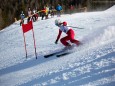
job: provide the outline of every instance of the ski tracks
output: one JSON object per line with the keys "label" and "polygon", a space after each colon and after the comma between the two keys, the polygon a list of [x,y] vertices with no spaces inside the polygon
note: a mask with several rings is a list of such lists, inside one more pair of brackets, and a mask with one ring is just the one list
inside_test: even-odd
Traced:
{"label": "ski tracks", "polygon": [[[110,49],[108,45],[105,49],[99,49],[92,51],[88,50],[90,51],[85,52],[85,54],[81,56],[81,54],[79,55],[76,54],[81,52],[75,52],[72,58],[68,57],[58,58],[57,60],[63,61],[62,66],[60,66],[60,67],[56,65],[57,68],[55,68],[59,70],[50,70],[44,75],[34,80],[24,84],[24,86],[26,85],[39,86],[65,86],[73,86],[80,85],[85,86],[93,84],[100,85],[102,84],[101,81],[103,81],[103,86],[105,84],[111,83],[111,86],[113,82],[114,84],[115,78],[115,73],[114,75],[115,69],[115,62],[114,55],[115,57],[114,49]],[[114,78],[113,79],[113,80],[110,79]],[[51,64],[54,65],[56,64]],[[71,58],[71,62],[70,60]],[[77,56],[74,56],[75,55]],[[96,77],[97,76],[99,77]]]}

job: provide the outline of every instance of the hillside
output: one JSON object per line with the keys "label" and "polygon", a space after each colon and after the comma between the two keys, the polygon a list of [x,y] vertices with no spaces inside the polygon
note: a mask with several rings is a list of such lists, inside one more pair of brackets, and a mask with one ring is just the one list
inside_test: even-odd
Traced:
{"label": "hillside", "polygon": [[[51,18],[47,20],[40,20],[36,22],[33,23],[34,30],[36,42],[37,54],[38,59],[37,60],[35,59],[33,41],[32,35],[32,31],[30,31],[25,34],[26,38],[27,47],[28,53],[28,57],[26,60],[25,53],[23,39],[23,35],[22,30],[20,25],[19,27],[19,21],[13,24],[1,31],[0,32],[0,65],[0,86],[101,86],[114,86],[115,84],[115,10],[114,12],[115,6],[114,6],[108,10],[99,12],[98,12],[76,13],[71,15],[67,14],[60,17],[55,16],[54,18]],[[71,54],[58,58],[55,56],[50,57],[52,58],[44,58],[43,56],[49,53],[60,50],[61,49],[65,47],[59,42],[57,45],[54,43],[58,33],[58,28],[54,23],[55,19],[60,19],[63,21],[67,21],[69,26],[75,26],[85,28],[83,29],[73,28],[76,34],[75,38],[79,40],[84,44],[74,49],[75,52]],[[62,34],[62,37],[66,35]]]}

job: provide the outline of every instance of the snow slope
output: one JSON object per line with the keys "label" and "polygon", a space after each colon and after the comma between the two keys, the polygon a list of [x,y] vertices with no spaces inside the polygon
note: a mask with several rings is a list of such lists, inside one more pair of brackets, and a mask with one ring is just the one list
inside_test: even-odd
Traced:
{"label": "snow slope", "polygon": [[[30,31],[25,34],[26,38],[27,47],[28,53],[28,57],[26,60],[23,39],[23,35],[20,25],[19,27],[19,22],[17,22],[13,24],[1,31],[0,32],[0,86],[98,86],[114,86],[115,84],[115,10],[114,12],[115,6],[114,6],[106,11],[99,12],[79,13],[74,14],[70,15],[62,15],[60,18],[63,21],[67,21],[70,26],[75,26],[84,28],[85,29],[81,29],[73,28],[76,34],[75,38],[79,40],[84,44],[74,49],[75,52],[61,58],[56,58],[56,56],[54,56],[50,58],[45,59],[43,56],[49,53],[60,50],[60,49],[64,48],[62,44],[60,42],[56,45],[54,44],[55,40],[58,33],[58,27],[56,27],[54,23],[55,19],[58,19],[58,17],[54,16],[56,17],[46,20],[42,20],[42,22],[39,18],[39,21],[33,23],[34,27],[35,38],[36,40],[37,54],[38,59],[37,60],[35,59],[33,41],[32,35],[32,31]],[[62,37],[66,35],[62,34]]]}

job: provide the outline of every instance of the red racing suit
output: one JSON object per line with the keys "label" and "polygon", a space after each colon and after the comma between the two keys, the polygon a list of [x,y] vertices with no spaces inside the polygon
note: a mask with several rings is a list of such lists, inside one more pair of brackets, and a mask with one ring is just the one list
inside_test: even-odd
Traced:
{"label": "red racing suit", "polygon": [[[74,32],[71,28],[66,26],[60,25],[59,28],[59,32],[57,37],[56,42],[57,43],[59,39],[60,39],[60,42],[61,40],[61,43],[65,46],[70,46],[70,44],[66,41],[71,41],[69,42],[74,43],[77,45],[79,45],[80,42],[73,37],[75,37],[75,33]],[[61,39],[60,38],[60,37],[63,31],[65,33],[68,35],[62,38]]]}

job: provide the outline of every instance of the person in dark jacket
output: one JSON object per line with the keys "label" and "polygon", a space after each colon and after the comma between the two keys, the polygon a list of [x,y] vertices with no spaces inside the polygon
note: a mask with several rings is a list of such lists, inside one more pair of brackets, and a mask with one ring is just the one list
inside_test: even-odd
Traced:
{"label": "person in dark jacket", "polygon": [[23,10],[20,15],[21,20],[20,21],[20,26],[24,23],[25,13],[24,15]]}
{"label": "person in dark jacket", "polygon": [[41,18],[42,16],[41,20],[45,19],[43,18],[46,17],[46,8],[45,5],[41,11]]}

